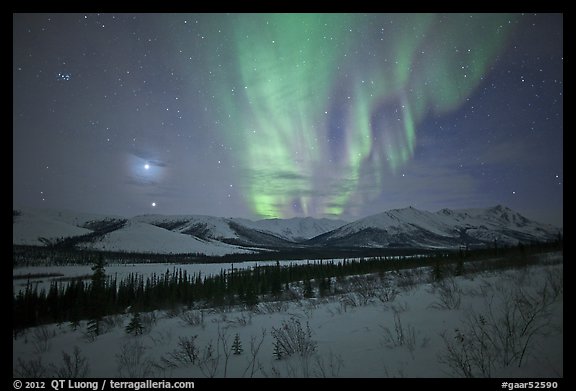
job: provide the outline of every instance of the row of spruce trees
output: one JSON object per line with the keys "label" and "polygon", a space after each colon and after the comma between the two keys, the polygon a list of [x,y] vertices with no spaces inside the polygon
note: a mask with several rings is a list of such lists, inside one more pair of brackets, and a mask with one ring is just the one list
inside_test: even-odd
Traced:
{"label": "row of spruce trees", "polygon": [[[304,297],[323,296],[333,294],[332,278],[343,278],[350,275],[377,273],[428,266],[440,275],[440,269],[452,264],[462,273],[464,262],[480,260],[494,253],[486,250],[462,251],[447,253],[438,253],[416,258],[394,257],[379,257],[368,259],[333,261],[323,261],[305,264],[292,264],[281,266],[278,261],[275,266],[257,266],[251,269],[235,269],[233,263],[230,269],[222,269],[218,275],[205,276],[200,273],[191,274],[179,268],[167,269],[164,274],[153,274],[147,277],[134,273],[118,280],[116,276],[105,276],[105,262],[102,256],[94,263],[91,281],[75,280],[65,284],[53,281],[48,291],[41,290],[29,283],[24,290],[13,296],[13,329],[15,333],[25,328],[42,324],[68,321],[76,324],[81,320],[90,320],[89,326],[95,334],[99,334],[100,320],[107,315],[122,313],[129,307],[133,311],[147,311],[158,309],[174,308],[181,305],[203,307],[243,304],[249,306],[255,305],[264,298],[281,299],[295,282],[300,285]],[[554,247],[554,245],[520,246],[515,248],[499,249],[499,253],[509,259],[524,259],[527,253],[546,250]]]}

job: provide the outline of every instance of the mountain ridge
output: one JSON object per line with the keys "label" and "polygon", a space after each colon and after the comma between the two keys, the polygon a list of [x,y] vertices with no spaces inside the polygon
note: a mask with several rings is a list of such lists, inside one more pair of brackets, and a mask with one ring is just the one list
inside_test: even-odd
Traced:
{"label": "mountain ridge", "polygon": [[495,244],[512,245],[525,242],[556,240],[562,233],[562,229],[530,220],[504,205],[498,205],[488,208],[451,209],[445,208],[433,213],[412,207],[392,209],[347,223],[341,220],[319,219],[304,217],[285,219],[252,220],[241,218],[228,218],[203,215],[170,215],[150,214],[140,215],[130,218],[63,211],[22,209],[13,211],[13,244],[34,245],[55,245],[65,243],[78,249],[88,249],[106,251],[138,251],[156,253],[198,253],[217,256],[234,253],[245,253],[303,247],[340,248],[344,247],[365,248],[386,248],[397,247],[433,249],[438,248],[455,248],[462,245],[471,246],[487,246]]}

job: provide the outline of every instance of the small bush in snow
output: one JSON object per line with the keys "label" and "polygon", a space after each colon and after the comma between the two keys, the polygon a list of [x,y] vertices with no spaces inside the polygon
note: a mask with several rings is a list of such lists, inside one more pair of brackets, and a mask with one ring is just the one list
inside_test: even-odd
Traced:
{"label": "small bush in snow", "polygon": [[40,354],[47,352],[51,348],[50,340],[54,335],[47,326],[39,326],[34,329],[32,333],[32,342],[34,349],[35,353]]}
{"label": "small bush in snow", "polygon": [[124,323],[125,319],[123,315],[112,315],[105,317],[103,320],[103,328],[104,332],[108,332],[117,327],[122,327]]}
{"label": "small bush in snow", "polygon": [[433,308],[449,310],[458,309],[460,308],[462,295],[462,290],[456,281],[455,277],[446,277],[433,284],[434,289],[437,293],[438,301],[436,301],[430,306]]}
{"label": "small bush in snow", "polygon": [[115,355],[118,367],[117,366],[118,377],[139,378],[151,377],[153,374],[153,369],[155,368],[155,364],[153,360],[147,356],[146,351],[147,349],[139,338],[135,339],[131,339],[121,346],[119,353]]}
{"label": "small bush in snow", "polygon": [[558,268],[546,268],[546,282],[547,286],[550,291],[553,300],[556,300],[559,296],[563,294],[563,270]]}
{"label": "small bush in snow", "polygon": [[344,361],[340,355],[336,355],[330,352],[326,361],[323,356],[318,355],[314,355],[314,361],[313,372],[315,377],[324,378],[334,378],[339,376],[341,370],[344,365]]}
{"label": "small bush in snow", "polygon": [[196,342],[197,335],[189,337],[179,337],[178,348],[172,352],[168,354],[168,358],[162,358],[163,363],[168,367],[177,367],[181,365],[187,366],[196,364],[200,354],[199,348]]}
{"label": "small bush in snow", "polygon": [[235,317],[231,319],[226,320],[226,324],[227,323],[231,326],[235,326],[244,327],[252,323],[252,315],[251,311],[247,316],[243,311],[240,315]]}
{"label": "small bush in snow", "polygon": [[180,319],[190,326],[194,327],[199,325],[203,327],[204,327],[204,315],[203,311],[193,310],[188,310],[190,311],[185,311],[179,314]]}
{"label": "small bush in snow", "polygon": [[376,277],[371,275],[365,275],[363,276],[354,276],[349,279],[349,281],[351,284],[352,290],[356,292],[361,304],[364,305],[368,304],[376,295],[378,290],[382,287],[379,281],[377,281]]}
{"label": "small bush in snow", "polygon": [[532,348],[532,343],[537,335],[541,335],[547,332],[550,321],[550,306],[554,301],[546,282],[542,285],[526,289],[523,284],[527,280],[525,275],[511,280],[506,284],[493,284],[489,297],[485,299],[484,307],[481,311],[471,310],[467,315],[461,328],[455,330],[453,336],[447,335],[445,331],[441,336],[445,345],[445,351],[439,355],[439,361],[449,367],[455,375],[466,377],[490,377],[496,368],[503,368],[513,365],[521,367],[525,358]]}
{"label": "small bush in snow", "polygon": [[156,312],[150,312],[148,313],[140,314],[141,321],[144,333],[149,333],[157,323],[157,319]]}
{"label": "small bush in snow", "polygon": [[416,274],[411,270],[406,270],[397,273],[397,286],[404,291],[409,291],[416,287],[418,280],[417,282]]}
{"label": "small bush in snow", "polygon": [[398,312],[394,312],[394,326],[393,330],[385,326],[379,326],[384,330],[382,344],[389,348],[404,346],[412,353],[415,349],[416,345],[416,335],[414,327],[410,325],[404,326],[402,323],[400,316]]}
{"label": "small bush in snow", "polygon": [[273,301],[271,302],[265,302],[259,303],[254,312],[256,313],[260,313],[267,314],[279,312],[284,312],[286,311],[288,307],[288,303],[285,301]]}
{"label": "small bush in snow", "polygon": [[20,358],[17,359],[17,366],[13,370],[13,376],[20,378],[45,378],[47,371],[45,366],[43,364],[40,356],[35,359],[25,361]]}
{"label": "small bush in snow", "polygon": [[216,350],[211,340],[203,349],[201,353],[200,359],[198,365],[203,375],[209,378],[213,378],[215,377],[219,367],[220,355],[218,351],[218,345],[216,345]]}
{"label": "small bush in snow", "polygon": [[199,350],[195,343],[197,336],[187,337],[180,337],[178,342],[179,350],[179,358],[181,362],[185,363],[194,364],[198,358]]}
{"label": "small bush in snow", "polygon": [[399,292],[398,291],[395,287],[393,287],[388,283],[382,280],[382,284],[380,288],[376,290],[375,294],[378,299],[383,303],[386,303],[394,301],[397,296]]}
{"label": "small bush in snow", "polygon": [[274,339],[277,352],[276,357],[280,358],[297,354],[301,356],[309,356],[317,349],[317,342],[312,339],[311,330],[307,322],[305,330],[298,319],[292,317],[287,321],[283,321],[281,327],[278,328],[272,327],[272,336]]}
{"label": "small bush in snow", "polygon": [[62,363],[59,367],[53,364],[51,366],[54,371],[55,377],[60,378],[84,378],[88,376],[89,370],[89,365],[87,361],[86,357],[82,356],[80,349],[76,345],[74,347],[72,355],[69,354],[63,351],[62,354]]}

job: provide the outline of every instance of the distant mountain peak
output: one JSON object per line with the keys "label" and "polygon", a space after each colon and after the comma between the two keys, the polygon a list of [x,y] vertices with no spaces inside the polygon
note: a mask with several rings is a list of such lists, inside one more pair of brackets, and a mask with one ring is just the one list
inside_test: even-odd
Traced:
{"label": "distant mountain peak", "polygon": [[488,245],[497,239],[500,243],[516,244],[522,242],[555,240],[560,230],[552,226],[532,221],[501,204],[488,208],[466,209],[442,209],[436,213],[420,210],[411,206],[401,209],[394,209],[361,219],[333,231],[312,242],[325,245],[367,247],[397,247],[401,246],[408,247],[436,248],[457,247],[463,244]]}
{"label": "distant mountain peak", "polygon": [[505,212],[503,211],[512,211],[512,209],[511,209],[506,206],[499,204],[490,208],[488,208],[489,210]]}

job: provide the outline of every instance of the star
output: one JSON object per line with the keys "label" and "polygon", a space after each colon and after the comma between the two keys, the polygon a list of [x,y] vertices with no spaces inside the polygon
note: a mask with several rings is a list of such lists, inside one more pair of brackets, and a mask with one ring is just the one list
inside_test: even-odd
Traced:
{"label": "star", "polygon": [[71,74],[69,73],[63,72],[59,72],[57,76],[57,79],[61,81],[69,81],[71,78]]}

